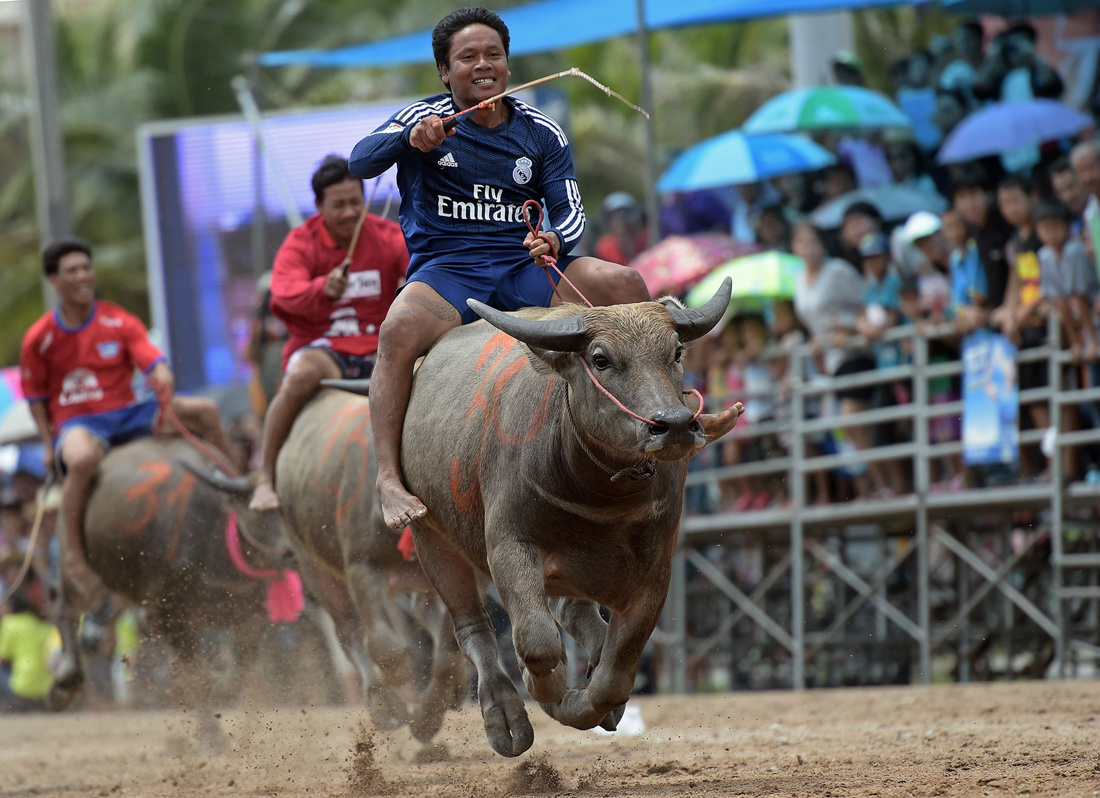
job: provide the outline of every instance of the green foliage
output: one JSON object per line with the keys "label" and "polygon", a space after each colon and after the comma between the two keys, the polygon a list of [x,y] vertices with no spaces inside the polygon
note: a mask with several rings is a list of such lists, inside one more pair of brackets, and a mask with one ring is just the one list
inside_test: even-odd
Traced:
{"label": "green foliage", "polygon": [[[436,72],[428,63],[392,70],[256,69],[251,54],[267,50],[335,47],[422,29],[462,3],[426,0],[100,0],[89,4],[74,4],[57,22],[57,43],[70,207],[75,231],[94,244],[100,294],[147,316],[135,133],[140,124],[158,119],[238,112],[229,80],[246,71],[257,83],[259,100],[264,108],[286,108],[416,96],[441,90]],[[764,99],[785,87],[787,80],[787,25],[783,18],[652,33],[649,38],[654,96],[653,111],[662,167],[677,150],[739,124]],[[43,309],[34,198],[25,107],[8,102],[0,110],[0,363],[16,362],[22,332]],[[645,127],[642,118],[582,80],[564,80],[554,85],[569,97],[575,160],[583,191],[593,206],[609,191],[623,189],[643,195]],[[638,40],[629,38],[512,60],[513,86],[575,65],[640,104],[642,93]],[[872,75],[881,76],[892,57],[945,28],[945,18],[904,10],[857,14],[858,46]],[[0,97],[21,97],[23,86],[0,86]]]}

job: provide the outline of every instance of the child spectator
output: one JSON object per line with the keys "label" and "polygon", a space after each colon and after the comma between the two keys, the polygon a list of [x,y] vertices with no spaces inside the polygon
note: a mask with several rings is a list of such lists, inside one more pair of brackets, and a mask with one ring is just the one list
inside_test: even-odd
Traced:
{"label": "child spectator", "polygon": [[43,619],[24,592],[18,589],[8,600],[11,612],[0,619],[0,711],[27,711],[44,709],[46,697],[52,684],[52,677],[48,666],[50,638],[55,634],[54,627]]}
{"label": "child spectator", "polygon": [[[752,432],[753,426],[773,419],[775,409],[774,386],[768,366],[763,361],[762,356],[768,340],[767,326],[762,316],[751,314],[737,315],[729,322],[740,345],[731,360],[730,369],[735,372],[742,389],[740,398],[735,393],[731,398],[735,400],[743,399],[745,405],[744,426],[740,436],[729,435],[724,440],[724,465],[730,465],[759,461],[765,456],[764,442],[756,437],[747,440],[741,437]],[[770,506],[772,497],[758,477],[737,480],[734,486],[738,495],[733,507],[734,512],[763,510]]]}
{"label": "child spectator", "polygon": [[[940,282],[950,281],[950,291],[947,297],[939,296],[931,307],[919,307],[914,309],[931,322],[938,323],[954,317],[957,310],[984,298],[984,273],[958,212],[948,211],[942,219],[930,213],[918,212],[909,217],[900,235],[903,244],[916,246],[930,263],[926,270],[929,295],[933,295],[936,273]],[[961,432],[961,415],[938,415],[930,420],[929,434],[932,444],[958,440]],[[959,490],[964,484],[965,472],[961,457],[957,454],[946,457],[939,482],[932,486],[933,490]],[[961,395],[958,380],[948,377],[929,380],[929,401],[933,405],[958,401]],[[949,362],[958,359],[958,351],[951,341],[936,339],[929,342],[929,363]]]}
{"label": "child spectator", "polygon": [[[967,225],[984,272],[986,290],[983,305],[989,309],[997,308],[1003,303],[1008,280],[1008,266],[1005,259],[1004,249],[1014,230],[1000,214],[987,187],[985,171],[977,164],[961,166],[952,176],[952,205]],[[984,323],[984,317],[979,323]]]}
{"label": "child spectator", "polygon": [[[1068,391],[1083,385],[1097,385],[1097,358],[1100,354],[1093,306],[1100,292],[1100,282],[1095,265],[1090,259],[1083,244],[1070,236],[1072,213],[1061,202],[1045,201],[1038,204],[1035,214],[1037,234],[1043,244],[1038,254],[1041,272],[1040,286],[1043,302],[1050,304],[1059,314],[1064,340],[1070,351],[1073,363],[1061,387]],[[1063,474],[1066,480],[1077,479],[1076,449],[1064,447]],[[1076,407],[1066,405],[1063,410],[1063,431],[1073,431],[1080,426]],[[1082,358],[1087,364],[1084,380],[1077,380],[1077,372]],[[1094,415],[1095,407],[1082,408],[1090,415]]]}
{"label": "child spectator", "polygon": [[[1009,175],[999,183],[997,196],[998,206],[1003,216],[1015,229],[1006,247],[1006,256],[1009,266],[1009,280],[1004,304],[991,314],[991,320],[1021,351],[1042,346],[1047,338],[1044,317],[1037,312],[1041,297],[1039,251],[1042,245],[1035,231],[1031,182],[1022,176]],[[1042,361],[1028,361],[1019,364],[1018,377],[1020,390],[1041,388],[1047,384],[1047,364]],[[1050,426],[1049,406],[1046,400],[1026,405],[1027,415],[1034,429],[1045,430]],[[1035,471],[1030,451],[1021,448],[1021,470],[1024,476],[1033,476]]]}
{"label": "child spectator", "polygon": [[[847,373],[857,373],[857,366],[870,366],[862,371],[896,367],[900,359],[897,343],[884,343],[879,340],[884,332],[898,323],[900,299],[900,278],[890,262],[889,241],[883,233],[869,233],[861,243],[859,249],[864,280],[862,299],[863,309],[856,323],[856,330],[870,341],[869,352],[847,369]],[[874,407],[886,406],[894,403],[893,385],[879,385],[853,389],[842,399],[841,415],[848,415]],[[870,462],[868,466],[873,492],[879,496],[889,496],[905,490],[905,480],[899,460]],[[877,425],[871,428],[864,426],[846,429],[848,436],[859,450],[865,450],[874,445],[883,445],[893,442],[887,425]]]}

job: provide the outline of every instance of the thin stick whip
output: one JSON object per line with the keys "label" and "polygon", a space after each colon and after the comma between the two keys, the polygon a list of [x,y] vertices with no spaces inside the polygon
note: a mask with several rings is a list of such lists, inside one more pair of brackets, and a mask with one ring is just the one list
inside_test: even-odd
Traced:
{"label": "thin stick whip", "polygon": [[347,277],[354,252],[356,246],[360,235],[363,224],[372,205],[378,188],[383,178],[380,174],[373,185],[362,214],[358,220],[348,249],[348,252],[341,266],[343,276]]}
{"label": "thin stick whip", "polygon": [[648,119],[650,115],[645,109],[632,103],[621,95],[577,68],[573,68],[528,82],[480,102],[476,105],[447,117],[443,118],[445,132],[453,129],[458,123],[463,115],[490,107],[497,101],[517,92],[564,77],[580,77],[595,86],[609,96],[615,97],[628,106]]}

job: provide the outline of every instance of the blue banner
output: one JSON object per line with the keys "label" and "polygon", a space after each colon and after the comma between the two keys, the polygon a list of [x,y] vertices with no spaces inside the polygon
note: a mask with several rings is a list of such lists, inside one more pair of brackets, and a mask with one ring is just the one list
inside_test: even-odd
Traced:
{"label": "blue banner", "polygon": [[1005,336],[986,330],[979,330],[963,339],[962,359],[963,365],[963,417],[962,432],[964,460],[967,465],[1004,464],[1016,464],[1019,451],[1019,408],[1016,355],[1018,351]]}

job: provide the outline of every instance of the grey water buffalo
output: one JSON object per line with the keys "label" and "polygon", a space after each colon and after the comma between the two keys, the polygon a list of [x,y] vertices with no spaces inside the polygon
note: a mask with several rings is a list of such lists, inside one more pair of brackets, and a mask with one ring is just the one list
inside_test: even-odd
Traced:
{"label": "grey water buffalo", "polygon": [[[615,727],[629,697],[643,648],[655,627],[667,595],[689,457],[734,427],[742,406],[717,414],[699,414],[683,400],[683,345],[711,330],[726,309],[732,289],[728,280],[705,307],[688,310],[674,300],[584,309],[576,305],[503,313],[471,300],[470,305],[484,320],[450,332],[428,352],[415,378],[403,432],[402,465],[407,486],[430,510],[412,529],[422,568],[450,610],[460,648],[477,669],[479,701],[488,739],[495,752],[517,756],[532,746],[533,731],[517,689],[498,665],[496,642],[482,600],[485,579],[493,579],[513,624],[513,642],[529,692],[558,722],[578,728]],[[592,668],[587,686],[567,689],[559,624],[587,650]],[[600,604],[612,611],[609,625],[599,615]]]}
{"label": "grey water buffalo", "polygon": [[[266,582],[244,576],[236,569],[227,551],[225,533],[229,512],[237,512],[240,526],[265,548],[259,551],[244,538],[242,555],[252,568],[269,568],[280,563],[268,545],[279,540],[278,518],[259,517],[247,510],[247,501],[229,500],[193,473],[210,469],[210,464],[194,447],[180,439],[143,438],[111,450],[99,465],[95,486],[89,499],[85,523],[85,545],[88,562],[108,589],[147,611],[150,631],[166,641],[178,657],[180,677],[191,680],[198,676],[198,635],[205,629],[233,629],[236,633],[237,670],[240,674],[253,659],[264,627],[270,623],[264,611]],[[52,708],[61,709],[74,698],[83,681],[77,631],[79,613],[68,600],[68,589],[62,580],[54,615],[62,636],[63,650],[49,700]],[[204,731],[216,734],[214,717],[203,715]],[[198,687],[199,697],[210,692]]]}
{"label": "grey water buffalo", "polygon": [[[292,548],[306,588],[334,620],[339,641],[361,672],[373,721],[381,728],[391,728],[408,723],[416,740],[428,742],[437,734],[446,711],[466,689],[466,664],[458,649],[449,616],[417,563],[406,561],[397,547],[398,534],[384,525],[374,487],[377,466],[371,441],[369,404],[365,398],[336,390],[323,389],[299,413],[277,460],[276,485],[282,507],[284,533]],[[411,713],[396,688],[408,683],[415,673],[408,614],[394,599],[400,594],[412,596],[412,609],[433,640],[431,680]]]}

